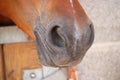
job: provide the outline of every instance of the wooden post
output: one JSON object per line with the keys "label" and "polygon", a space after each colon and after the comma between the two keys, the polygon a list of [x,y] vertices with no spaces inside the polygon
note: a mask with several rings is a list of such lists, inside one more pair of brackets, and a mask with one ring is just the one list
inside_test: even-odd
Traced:
{"label": "wooden post", "polygon": [[0,45],[0,80],[4,80],[4,76],[3,69],[3,56],[2,49],[2,45]]}
{"label": "wooden post", "polygon": [[78,80],[78,76],[77,72],[76,67],[68,67],[68,80]]}
{"label": "wooden post", "polygon": [[5,60],[6,74],[6,80],[22,80],[22,75],[24,74],[22,74],[24,69],[27,69],[40,68],[41,66],[40,62],[39,62],[37,53],[35,45],[33,42],[25,42],[27,43],[23,43],[9,44],[5,44],[3,47]]}

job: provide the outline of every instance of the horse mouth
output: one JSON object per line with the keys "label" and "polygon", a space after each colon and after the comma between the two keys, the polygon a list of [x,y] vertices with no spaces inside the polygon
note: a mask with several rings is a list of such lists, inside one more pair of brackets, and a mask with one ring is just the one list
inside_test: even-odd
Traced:
{"label": "horse mouth", "polygon": [[[36,26],[34,30],[34,33],[36,37],[36,43],[38,54],[39,59],[42,64],[46,66],[59,67],[64,67],[78,65],[76,64],[80,63],[84,56],[87,50],[89,49],[93,42],[94,38],[94,29],[92,24],[88,25],[90,26],[85,26],[84,28],[80,28],[79,25],[71,25],[67,24],[57,23],[59,21],[52,23],[51,24],[46,26],[41,24],[40,22],[37,22]],[[77,27],[79,28],[75,28],[75,26]],[[58,25],[60,26],[57,26]]]}
{"label": "horse mouth", "polygon": [[[66,67],[69,60],[65,59],[60,61],[59,57],[60,58],[59,56],[62,56],[61,53],[63,54],[64,52],[66,55],[65,48],[58,49],[59,47],[54,48],[56,49],[51,48],[50,44],[51,46],[51,44],[48,43],[47,39],[44,39],[44,41],[42,36],[42,40],[39,34],[39,31],[36,31],[34,32],[36,37],[36,42],[38,54],[39,59],[42,64],[46,66],[59,67]],[[64,55],[63,57],[65,57]],[[57,62],[59,63],[56,63]]]}
{"label": "horse mouth", "polygon": [[[76,45],[72,45],[68,46],[64,44],[64,45],[65,46],[61,45],[61,43],[62,42],[63,45],[64,40],[63,42],[61,38],[61,40],[62,41],[60,43],[56,43],[57,41],[55,42],[51,42],[57,44],[56,46],[50,44],[50,43],[49,39],[46,38],[47,34],[45,33],[40,33],[42,32],[38,29],[35,30],[34,33],[36,37],[36,42],[38,54],[39,59],[42,64],[46,66],[59,67],[64,67],[76,65],[79,63],[80,63],[84,56],[86,52],[89,48],[93,42],[94,36],[94,32],[93,25],[90,26],[91,33],[90,31],[90,36],[88,40],[89,43],[86,43],[85,46],[81,45],[80,46],[81,42],[80,40],[77,40]],[[76,48],[75,50],[73,49]],[[40,35],[41,34],[43,35]]]}

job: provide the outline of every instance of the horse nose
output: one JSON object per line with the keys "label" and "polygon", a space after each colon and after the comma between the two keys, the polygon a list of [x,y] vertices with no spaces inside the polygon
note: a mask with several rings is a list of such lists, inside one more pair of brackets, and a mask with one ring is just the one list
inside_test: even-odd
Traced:
{"label": "horse nose", "polygon": [[49,42],[50,40],[51,44],[57,47],[64,47],[65,45],[65,38],[64,34],[59,30],[61,30],[61,26],[56,25],[54,26],[53,27],[50,32],[48,38],[49,36]]}
{"label": "horse nose", "polygon": [[82,59],[85,54],[85,53],[91,45],[93,41],[94,37],[94,32],[93,25],[94,24],[90,23],[86,25],[81,28],[78,24],[77,22],[75,23],[69,23],[67,26],[66,24],[58,25],[50,26],[52,27],[48,34],[48,38],[47,41],[48,39],[49,48],[50,48],[53,55],[57,57],[52,58],[55,59],[52,61],[56,63],[55,64],[63,65],[65,64],[69,66],[75,64],[79,63]]}
{"label": "horse nose", "polygon": [[[88,26],[84,26],[83,30],[80,26],[79,27],[77,23],[74,23],[72,26],[68,25],[61,25],[63,26],[59,25],[56,25],[52,26],[52,27],[48,35],[48,40],[49,42],[52,46],[61,48],[64,47],[75,47],[80,44],[81,45],[82,45],[81,47],[83,47],[83,45],[81,44],[89,45],[91,45],[93,41],[94,37],[94,33],[93,24],[91,23],[86,25]],[[76,43],[76,40],[78,44],[74,44]]]}
{"label": "horse nose", "polygon": [[66,48],[75,41],[73,41],[74,37],[73,39],[74,35],[73,33],[74,33],[73,27],[74,28],[73,26],[65,24],[57,24],[53,26],[51,26],[52,28],[51,29],[48,33],[48,42],[49,42],[51,47],[54,47],[54,49],[57,48],[58,50],[58,47],[60,51],[60,49],[63,50],[61,49]]}
{"label": "horse nose", "polygon": [[78,22],[79,21],[73,22],[75,21],[71,22],[66,20],[67,21],[57,21],[57,20],[54,22],[52,22],[48,25],[44,27],[38,22],[37,26],[36,27],[34,32],[35,32],[37,42],[37,46],[39,57],[40,61],[41,59],[42,64],[49,66],[70,66],[78,64],[83,58],[87,50],[88,50],[92,43],[94,38],[94,32],[92,23],[88,24],[86,21],[85,25],[81,26]]}
{"label": "horse nose", "polygon": [[93,43],[94,37],[94,26],[92,22],[89,26],[90,30],[90,37],[89,35],[90,39],[89,38],[90,45]]}

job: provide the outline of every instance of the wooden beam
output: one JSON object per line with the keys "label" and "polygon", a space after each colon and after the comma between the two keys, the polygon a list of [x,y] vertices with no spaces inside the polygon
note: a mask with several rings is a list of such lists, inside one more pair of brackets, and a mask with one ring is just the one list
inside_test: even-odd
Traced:
{"label": "wooden beam", "polygon": [[6,69],[6,80],[22,80],[22,71],[25,69],[40,68],[41,66],[41,65],[38,59],[36,48],[34,43],[32,42],[25,42],[27,43],[23,43],[9,44],[5,44],[3,48],[4,48],[5,63]]}
{"label": "wooden beam", "polygon": [[3,56],[2,53],[3,55],[2,50],[2,46],[0,44],[0,80],[4,80],[3,71]]}

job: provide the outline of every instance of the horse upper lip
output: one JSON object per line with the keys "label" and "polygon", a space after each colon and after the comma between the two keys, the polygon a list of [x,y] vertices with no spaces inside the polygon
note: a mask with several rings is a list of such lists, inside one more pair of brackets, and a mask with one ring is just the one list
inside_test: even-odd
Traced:
{"label": "horse upper lip", "polygon": [[[42,64],[49,66],[60,66],[62,67],[67,66],[71,66],[73,64],[78,64],[76,63],[80,62],[84,55],[87,49],[89,48],[93,41],[94,37],[94,32],[93,25],[91,25],[89,29],[89,27],[87,27],[80,29],[79,25],[74,25],[79,28],[75,28],[74,30],[73,26],[70,26],[70,29],[66,28],[68,27],[63,26],[59,28],[54,30],[54,24],[49,26],[53,26],[46,30],[45,27],[42,27],[42,30],[41,30],[40,26],[37,26],[35,29],[35,34],[37,38],[37,43],[41,43],[36,45],[38,45],[38,49],[40,48],[44,51],[42,52],[38,51],[40,52],[38,54],[43,56],[39,58],[41,59]],[[62,42],[57,43],[58,42],[57,40],[60,40],[64,42],[64,45],[61,46],[60,43]],[[53,28],[53,37],[54,35],[53,39],[49,39],[51,38],[51,32]],[[51,41],[55,39],[56,37],[56,43],[55,43],[54,45]],[[57,34],[57,39],[56,36],[56,35],[54,34]],[[65,25],[68,26],[70,25]],[[43,30],[45,31],[41,31]],[[55,31],[57,32],[54,32]],[[76,31],[78,32],[75,32]],[[89,33],[91,34],[88,34]],[[59,39],[58,38],[59,36]]]}

